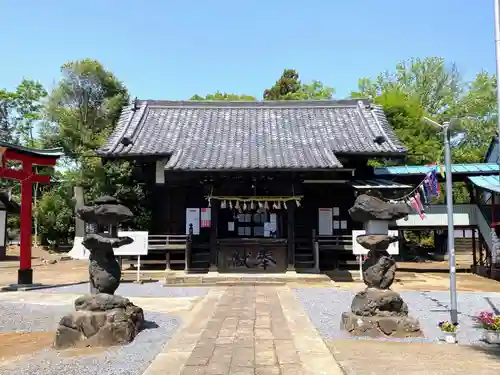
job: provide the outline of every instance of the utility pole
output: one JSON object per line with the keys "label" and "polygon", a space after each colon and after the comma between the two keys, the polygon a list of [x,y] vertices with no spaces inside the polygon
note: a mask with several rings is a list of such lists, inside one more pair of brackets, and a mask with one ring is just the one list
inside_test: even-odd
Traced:
{"label": "utility pole", "polygon": [[450,317],[452,323],[458,323],[457,291],[456,288],[456,269],[455,248],[454,233],[453,210],[453,198],[452,175],[451,150],[450,142],[450,136],[449,132],[450,124],[449,122],[445,122],[442,127],[444,136],[445,158],[446,188],[447,221],[448,232],[447,241],[449,264],[450,290]]}
{"label": "utility pole", "polygon": [[451,323],[458,323],[457,291],[456,288],[456,270],[455,247],[454,233],[453,210],[453,197],[452,174],[451,152],[450,137],[450,129],[451,125],[448,121],[443,123],[442,125],[430,119],[424,117],[424,120],[430,124],[440,128],[443,132],[444,141],[445,161],[446,194],[447,220],[447,229],[448,233],[447,240],[447,244],[449,263],[450,291],[450,315]]}

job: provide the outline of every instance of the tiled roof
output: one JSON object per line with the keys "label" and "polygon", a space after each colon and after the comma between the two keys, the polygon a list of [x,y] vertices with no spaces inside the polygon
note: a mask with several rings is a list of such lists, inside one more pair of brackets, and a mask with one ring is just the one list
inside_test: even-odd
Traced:
{"label": "tiled roof", "polygon": [[[342,167],[335,154],[358,153],[373,155],[387,155],[402,154],[406,151],[391,129],[381,108],[359,100],[338,101],[270,101],[248,102],[198,101],[179,102],[171,101],[138,101],[123,111],[117,127],[107,143],[99,150],[99,154],[106,157],[135,156],[148,156],[169,157],[166,169],[189,170],[257,169],[325,169]],[[387,141],[376,143],[376,137],[384,137]]]}

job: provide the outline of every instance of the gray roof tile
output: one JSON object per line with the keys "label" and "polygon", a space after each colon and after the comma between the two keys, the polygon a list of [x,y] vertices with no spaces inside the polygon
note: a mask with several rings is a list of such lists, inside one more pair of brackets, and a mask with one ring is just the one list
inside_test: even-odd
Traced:
{"label": "gray roof tile", "polygon": [[[400,154],[406,151],[391,129],[381,108],[360,100],[328,101],[274,101],[252,102],[192,101],[187,102],[149,101],[139,101],[133,106],[125,108],[114,132],[107,142],[98,152],[103,156],[169,156],[166,168],[182,170],[259,169],[326,169],[343,167],[334,154],[347,153],[358,153],[378,155],[391,154]],[[383,136],[388,140],[380,145],[373,140],[378,136]],[[132,141],[128,146],[121,143],[125,137]]]}

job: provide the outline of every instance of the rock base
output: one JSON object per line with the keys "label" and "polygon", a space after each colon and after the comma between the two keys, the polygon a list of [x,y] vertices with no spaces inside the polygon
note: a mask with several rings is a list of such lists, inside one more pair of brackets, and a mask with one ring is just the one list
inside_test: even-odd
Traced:
{"label": "rock base", "polygon": [[383,337],[406,338],[409,337],[423,337],[418,320],[406,316],[364,316],[356,315],[351,312],[345,312],[342,314],[341,329],[348,331],[352,336]]}
{"label": "rock base", "polygon": [[108,294],[96,294],[80,297],[75,302],[75,312],[67,315],[62,318],[57,329],[54,345],[55,349],[62,349],[77,346],[86,346],[103,347],[127,344],[134,339],[144,326],[144,316],[143,311],[140,307],[136,306],[126,298]]}
{"label": "rock base", "polygon": [[388,289],[384,289],[366,288],[365,290],[357,293],[354,298],[351,305],[351,312],[356,315],[363,316],[408,316],[408,307],[401,297],[398,293]]}

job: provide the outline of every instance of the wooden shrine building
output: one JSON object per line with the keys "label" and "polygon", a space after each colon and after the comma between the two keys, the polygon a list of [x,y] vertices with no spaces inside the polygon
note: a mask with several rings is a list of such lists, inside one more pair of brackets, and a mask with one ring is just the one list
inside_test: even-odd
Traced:
{"label": "wooden shrine building", "polygon": [[263,271],[278,272],[311,267],[312,242],[314,236],[334,237],[337,244],[342,246],[342,238],[351,238],[351,230],[363,228],[351,221],[348,212],[354,201],[356,190],[372,187],[399,188],[387,182],[373,180],[373,169],[366,164],[370,158],[400,158],[405,156],[405,149],[392,130],[381,108],[367,101],[355,100],[327,101],[276,101],[234,102],[212,101],[168,101],[138,100],[124,110],[115,131],[105,145],[98,151],[104,160],[129,158],[144,163],[147,177],[151,183],[153,206],[150,234],[186,234],[192,231],[192,251],[186,256],[189,271],[252,272]]}

